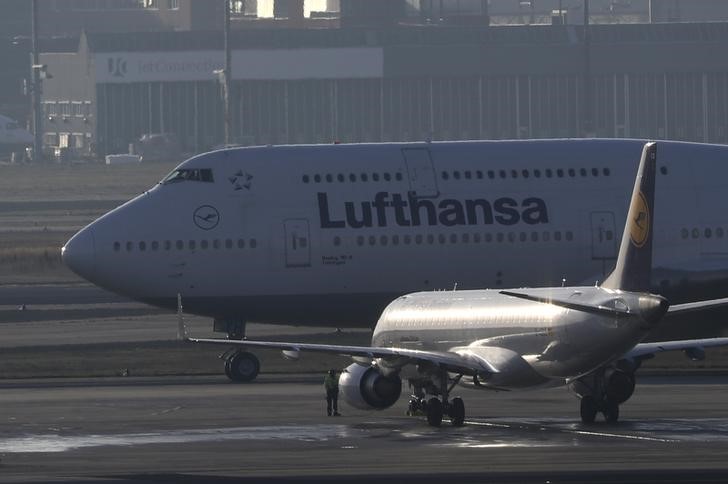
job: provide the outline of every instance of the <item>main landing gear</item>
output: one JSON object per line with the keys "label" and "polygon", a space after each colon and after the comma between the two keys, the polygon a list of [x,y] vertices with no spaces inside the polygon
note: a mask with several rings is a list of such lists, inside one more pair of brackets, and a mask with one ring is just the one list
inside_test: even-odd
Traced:
{"label": "main landing gear", "polygon": [[617,368],[601,369],[588,376],[582,378],[573,383],[573,390],[581,397],[580,408],[581,421],[586,424],[594,423],[598,413],[602,413],[607,423],[616,423],[619,418],[619,405],[627,401],[634,392],[635,384],[635,377],[633,368]]}
{"label": "main landing gear", "polygon": [[258,376],[260,369],[260,363],[258,358],[254,354],[247,352],[238,350],[228,351],[228,352],[221,357],[225,360],[225,374],[232,382],[251,382]]}
{"label": "main landing gear", "polygon": [[[249,352],[238,349],[230,349],[219,357],[224,360],[224,370],[226,375],[231,381],[240,383],[251,382],[258,376],[260,369],[260,361],[255,355]],[[214,332],[226,332],[229,340],[244,340],[246,325],[244,320],[228,320],[214,319]]]}
{"label": "main landing gear", "polygon": [[[452,384],[448,386],[449,381],[446,373],[440,376],[440,386],[439,390],[430,382],[424,385],[420,384],[413,385],[415,390],[409,402],[407,415],[426,415],[427,421],[430,426],[437,427],[441,425],[444,416],[449,416],[452,426],[463,426],[465,418],[465,407],[462,398],[456,397],[451,400],[448,398],[450,393],[454,387],[459,381],[462,375],[455,378]],[[428,399],[425,396],[425,387],[427,387],[428,393],[435,394],[439,393],[442,397],[433,396]]]}

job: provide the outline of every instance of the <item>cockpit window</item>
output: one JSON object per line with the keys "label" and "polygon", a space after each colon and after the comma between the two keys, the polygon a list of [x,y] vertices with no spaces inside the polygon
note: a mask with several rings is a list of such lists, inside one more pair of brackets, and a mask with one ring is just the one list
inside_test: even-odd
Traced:
{"label": "cockpit window", "polygon": [[160,182],[163,184],[173,183],[185,181],[214,182],[212,171],[211,169],[177,169],[172,172]]}

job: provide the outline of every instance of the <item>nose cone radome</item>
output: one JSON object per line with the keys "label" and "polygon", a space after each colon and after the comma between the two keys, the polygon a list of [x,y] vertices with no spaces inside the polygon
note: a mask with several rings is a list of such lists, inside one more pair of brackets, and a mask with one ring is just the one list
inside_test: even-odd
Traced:
{"label": "nose cone radome", "polygon": [[62,258],[65,265],[78,275],[92,282],[95,274],[95,242],[92,230],[88,227],[83,229],[72,237],[61,250]]}

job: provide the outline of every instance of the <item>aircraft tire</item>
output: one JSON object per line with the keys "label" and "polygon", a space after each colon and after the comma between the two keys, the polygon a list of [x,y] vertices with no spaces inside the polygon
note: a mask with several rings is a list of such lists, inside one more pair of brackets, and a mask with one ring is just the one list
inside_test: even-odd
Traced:
{"label": "aircraft tire", "polygon": [[428,401],[427,408],[427,420],[429,425],[434,427],[438,427],[441,425],[443,416],[443,408],[442,404],[438,398],[434,397]]}
{"label": "aircraft tire", "polygon": [[587,424],[591,424],[595,422],[598,409],[597,404],[594,398],[588,395],[581,398],[580,408],[581,422]]}
{"label": "aircraft tire", "polygon": [[260,368],[260,363],[257,357],[252,353],[240,351],[233,354],[226,362],[226,373],[233,382],[243,383],[252,381],[258,376]]}
{"label": "aircraft tire", "polygon": [[606,401],[604,407],[603,414],[607,423],[616,423],[619,418],[619,405],[613,402]]}
{"label": "aircraft tire", "polygon": [[451,406],[450,404],[449,414],[451,418],[451,422],[453,426],[462,426],[464,422],[465,416],[465,407],[462,398],[457,397],[452,400]]}

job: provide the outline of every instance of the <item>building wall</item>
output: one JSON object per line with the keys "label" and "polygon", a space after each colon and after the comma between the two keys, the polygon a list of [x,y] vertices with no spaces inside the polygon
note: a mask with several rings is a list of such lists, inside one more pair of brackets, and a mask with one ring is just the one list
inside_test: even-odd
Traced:
{"label": "building wall", "polygon": [[[466,32],[415,31],[400,39],[400,30],[322,42],[321,33],[286,34],[292,46],[270,45],[272,33],[240,39],[247,48],[234,50],[232,97],[234,142],[247,145],[258,144],[400,141],[436,139],[495,139],[596,136],[603,137],[630,137],[728,143],[728,56],[722,55],[728,45],[728,28],[719,24],[677,26],[627,26],[594,28],[590,81],[585,90],[583,43],[573,28],[538,27]],[[85,53],[82,48],[76,56],[91,62],[87,65],[66,60],[67,54],[49,54],[47,62],[55,77],[49,81],[44,101],[91,100],[92,121],[85,121],[99,155],[126,151],[130,143],[147,133],[175,133],[189,153],[205,151],[223,142],[221,90],[212,73],[223,59],[220,49],[210,45],[210,51],[124,52],[122,44],[118,52]],[[58,132],[58,126],[76,129],[77,118],[45,127]],[[123,58],[119,75],[107,63]]]}

